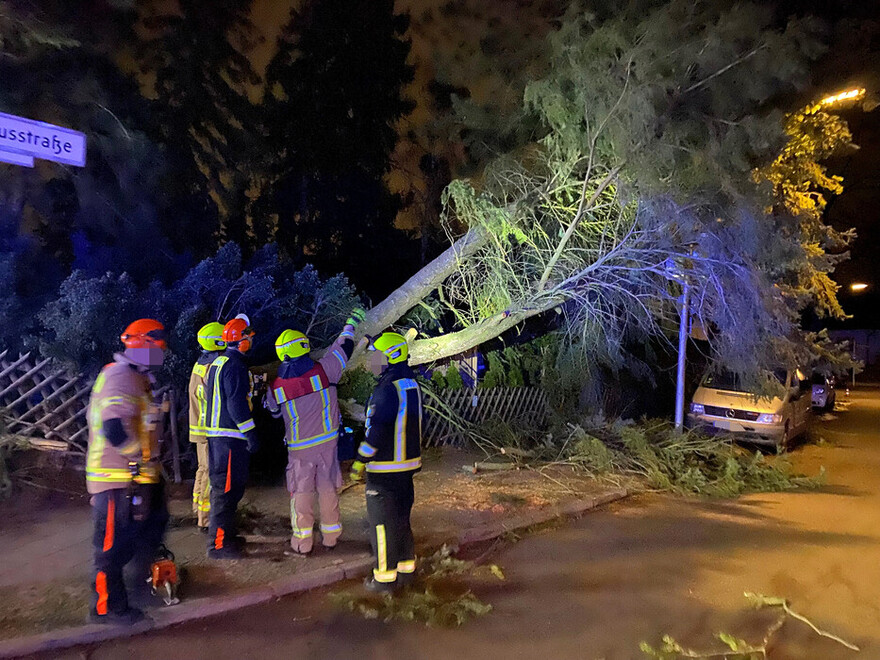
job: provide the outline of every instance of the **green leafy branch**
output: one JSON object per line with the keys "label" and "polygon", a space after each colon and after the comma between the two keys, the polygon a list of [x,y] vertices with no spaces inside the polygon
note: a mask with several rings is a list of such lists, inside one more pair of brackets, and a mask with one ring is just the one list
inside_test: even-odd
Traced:
{"label": "green leafy branch", "polygon": [[[457,559],[450,548],[444,545],[441,549],[422,561],[418,571],[416,584],[395,595],[385,594],[378,596],[359,596],[348,591],[336,592],[329,595],[330,601],[338,607],[359,614],[369,620],[396,621],[419,621],[430,627],[446,627],[459,626],[474,617],[485,615],[492,611],[492,606],[481,601],[472,591],[457,589],[447,582],[466,575],[490,576],[501,581],[506,578],[498,565],[479,566],[474,562]],[[442,578],[444,583],[438,584]]]}
{"label": "green leafy branch", "polygon": [[819,628],[807,618],[791,609],[786,598],[770,597],[745,591],[744,596],[755,609],[777,608],[781,610],[780,616],[768,627],[761,642],[754,644],[728,633],[717,633],[717,638],[728,648],[715,651],[701,651],[685,647],[669,635],[664,635],[661,640],[661,645],[656,648],[644,641],[640,645],[640,650],[649,657],[658,660],[677,660],[681,658],[697,658],[701,659],[722,658],[729,660],[762,660],[767,658],[772,639],[790,617],[807,625],[818,635],[824,637],[855,651],[860,651],[859,647],[831,633]]}

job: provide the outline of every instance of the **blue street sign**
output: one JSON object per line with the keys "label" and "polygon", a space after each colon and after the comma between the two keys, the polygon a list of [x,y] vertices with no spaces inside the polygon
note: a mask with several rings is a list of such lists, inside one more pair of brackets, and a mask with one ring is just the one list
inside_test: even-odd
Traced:
{"label": "blue street sign", "polygon": [[0,162],[4,162],[10,164],[34,168],[34,157],[26,156],[19,154],[0,150]]}
{"label": "blue street sign", "polygon": [[[80,167],[86,166],[86,136],[80,132],[46,123],[0,113],[0,151],[25,157],[42,159]],[[27,161],[17,164],[29,165]]]}

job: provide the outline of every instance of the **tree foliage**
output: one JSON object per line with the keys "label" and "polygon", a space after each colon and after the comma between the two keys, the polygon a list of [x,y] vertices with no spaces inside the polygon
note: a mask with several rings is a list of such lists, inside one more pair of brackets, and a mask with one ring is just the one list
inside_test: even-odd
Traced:
{"label": "tree foliage", "polygon": [[771,13],[759,6],[672,1],[636,4],[600,21],[593,13],[573,12],[550,40],[550,73],[526,87],[524,109],[543,128],[541,138],[495,160],[479,180],[454,182],[447,191],[449,232],[461,223],[469,227],[467,248],[441,276],[434,270],[429,277],[443,280],[438,294],[458,318],[458,332],[416,342],[412,352],[418,362],[464,351],[513,327],[532,316],[554,309],[563,312],[571,340],[596,362],[614,365],[627,361],[629,344],[663,336],[677,325],[677,301],[684,279],[692,289],[695,313],[712,333],[713,357],[743,372],[783,362],[802,363],[808,351],[796,326],[804,300],[777,286],[780,273],[803,270],[807,255],[800,231],[781,233],[763,210],[770,202],[754,184],[751,173],[757,164],[772,162],[785,140],[775,102],[805,85],[809,62],[822,52],[814,24],[796,19],[778,29]]}
{"label": "tree foliage", "polygon": [[1,165],[4,184],[0,193],[0,207],[4,232],[0,253],[13,272],[4,291],[7,325],[18,330],[3,340],[6,348],[19,348],[31,331],[37,332],[37,311],[58,293],[59,285],[74,268],[90,276],[127,272],[141,285],[158,276],[172,279],[182,266],[180,256],[172,252],[159,227],[159,217],[178,206],[174,196],[157,194],[158,183],[166,171],[166,162],[158,146],[141,131],[147,106],[136,87],[109,56],[124,40],[126,16],[98,3],[94,12],[84,13],[67,3],[47,1],[36,7],[14,3],[17,30],[33,30],[45,36],[15,43],[29,47],[0,58],[0,76],[4,81],[0,104],[3,111],[74,128],[87,134],[88,158],[84,169],[43,163],[33,169]]}
{"label": "tree foliage", "polygon": [[766,182],[772,186],[773,198],[770,210],[780,231],[795,238],[800,244],[803,254],[798,264],[789,265],[789,270],[779,269],[777,280],[789,296],[800,300],[800,306],[812,305],[820,316],[845,317],[844,312],[837,298],[838,285],[830,278],[835,266],[849,255],[843,251],[855,237],[854,231],[841,232],[824,223],[824,212],[827,202],[826,195],[839,195],[843,190],[843,177],[829,175],[823,162],[852,148],[852,137],[846,122],[840,117],[823,111],[822,106],[812,104],[786,116],[785,121],[786,144],[771,163],[754,171],[753,178],[757,183]]}
{"label": "tree foliage", "polygon": [[139,4],[143,38],[135,52],[142,75],[153,82],[149,94],[155,98],[151,110],[150,137],[167,146],[174,169],[162,186],[174,190],[185,188],[190,196],[188,222],[181,222],[179,217],[165,217],[165,229],[179,247],[195,247],[200,257],[211,252],[219,239],[236,241],[249,247],[253,243],[248,221],[250,202],[248,194],[253,182],[256,156],[262,144],[259,139],[260,112],[248,97],[248,88],[261,82],[250,62],[249,54],[258,39],[249,18],[251,2],[247,0],[216,0],[208,8],[196,0],[183,0],[173,3],[146,1]]}
{"label": "tree foliage", "polygon": [[178,387],[184,387],[192,365],[200,350],[195,340],[195,330],[211,320],[225,321],[239,313],[247,313],[258,333],[254,348],[247,355],[259,364],[274,360],[274,340],[287,326],[305,331],[316,345],[327,344],[336,337],[351,309],[359,303],[354,291],[344,276],[320,277],[312,267],[296,270],[289,260],[280,257],[274,245],[266,246],[245,262],[237,245],[229,242],[216,255],[199,262],[185,276],[169,285],[156,281],[140,287],[127,275],[118,276],[110,273],[94,277],[77,270],[62,283],[59,298],[48,303],[40,313],[39,348],[44,355],[55,358],[76,370],[93,373],[120,349],[119,334],[132,319],[146,316],[163,320],[169,332],[168,370]]}
{"label": "tree foliage", "polygon": [[56,50],[75,47],[80,44],[77,40],[65,35],[64,31],[42,24],[34,20],[33,16],[14,3],[4,0],[0,5],[0,53],[4,59],[23,61],[48,50]]}

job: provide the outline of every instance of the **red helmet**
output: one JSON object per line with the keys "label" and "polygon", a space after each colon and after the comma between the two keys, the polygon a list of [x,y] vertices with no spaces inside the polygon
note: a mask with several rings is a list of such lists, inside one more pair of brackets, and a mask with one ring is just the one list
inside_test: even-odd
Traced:
{"label": "red helmet", "polygon": [[126,348],[147,348],[153,346],[157,346],[163,350],[167,350],[167,334],[163,324],[153,319],[140,319],[131,323],[125,330],[120,337]]}
{"label": "red helmet", "polygon": [[232,347],[237,347],[240,352],[244,353],[251,347],[252,339],[255,334],[244,318],[235,318],[226,323],[222,334],[222,338],[226,345]]}

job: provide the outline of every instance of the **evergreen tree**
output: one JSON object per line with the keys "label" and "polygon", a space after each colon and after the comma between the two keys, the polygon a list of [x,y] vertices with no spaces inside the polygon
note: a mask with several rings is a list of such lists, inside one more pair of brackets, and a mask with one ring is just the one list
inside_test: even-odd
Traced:
{"label": "evergreen tree", "polygon": [[827,203],[826,195],[838,195],[843,192],[843,177],[828,174],[823,162],[852,148],[852,137],[847,123],[841,117],[825,112],[820,104],[811,104],[787,115],[785,121],[786,144],[770,164],[755,170],[753,177],[757,183],[766,182],[772,186],[773,195],[771,211],[779,232],[797,239],[803,252],[802,258],[789,260],[784,266],[777,264],[774,270],[777,283],[800,308],[811,305],[818,315],[841,319],[846,316],[837,298],[838,285],[830,278],[835,266],[849,256],[844,251],[855,237],[854,230],[840,232],[825,223],[824,214]]}
{"label": "evergreen tree", "polygon": [[[112,57],[130,34],[133,16],[98,3],[87,12],[62,2],[45,1],[40,12],[4,14],[5,25],[0,24],[9,56],[0,58],[0,78],[4,79],[0,108],[14,114],[71,127],[87,134],[87,162],[83,169],[50,164],[32,169],[3,165],[4,228],[8,237],[18,237],[9,256],[15,263],[14,291],[28,306],[44,304],[73,267],[92,274],[129,272],[140,283],[157,276],[172,276],[178,259],[162,236],[157,220],[175,201],[160,194],[157,183],[166,170],[161,152],[137,127],[144,123],[147,107],[136,85],[121,73]],[[39,39],[21,36],[34,25]],[[16,26],[16,40],[8,37],[8,24]]]}
{"label": "evergreen tree", "polygon": [[374,293],[386,293],[397,281],[395,272],[408,270],[400,249],[404,237],[391,227],[400,202],[388,192],[384,179],[397,138],[395,122],[411,108],[401,91],[413,73],[406,62],[409,46],[403,38],[408,17],[394,13],[394,0],[311,0],[290,15],[267,73],[267,135],[277,154],[266,189],[268,211],[260,216],[275,216],[278,242],[300,260],[307,260],[326,272],[344,269],[357,284]]}
{"label": "evergreen tree", "polygon": [[138,54],[142,75],[152,80],[152,114],[154,118],[149,134],[167,149],[171,169],[163,184],[176,198],[190,200],[182,218],[174,212],[163,218],[164,227],[179,248],[192,248],[201,256],[212,251],[218,239],[250,244],[248,191],[252,187],[254,155],[259,149],[257,128],[260,123],[259,109],[247,98],[248,88],[261,82],[247,58],[257,39],[249,18],[251,0],[216,0],[208,4],[197,0],[182,0],[172,3],[144,0],[138,7],[146,36],[139,45]]}

